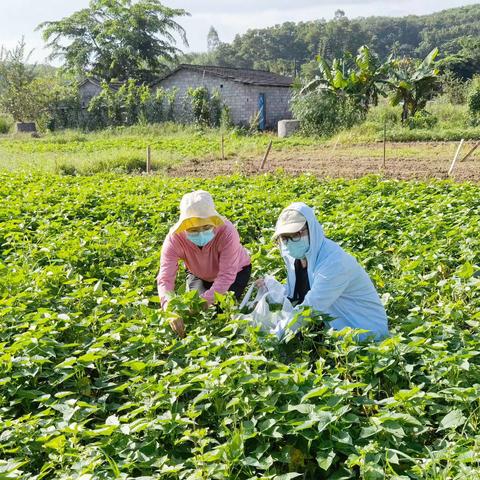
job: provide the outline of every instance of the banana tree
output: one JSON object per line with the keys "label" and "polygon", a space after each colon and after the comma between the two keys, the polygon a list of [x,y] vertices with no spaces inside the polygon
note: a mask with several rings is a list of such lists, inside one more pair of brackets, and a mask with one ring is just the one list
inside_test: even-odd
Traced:
{"label": "banana tree", "polygon": [[435,60],[438,55],[438,49],[434,48],[420,63],[412,59],[407,58],[390,61],[390,77],[388,83],[393,91],[391,102],[394,106],[402,104],[402,123],[406,122],[409,116],[413,116],[419,111],[423,110],[426,106],[427,102],[433,97],[438,90],[439,84],[439,70],[436,65]]}
{"label": "banana tree", "polygon": [[320,75],[317,75],[315,79],[306,85],[301,91],[301,93],[307,93],[314,90],[331,92],[339,96],[348,96],[354,99],[363,110],[367,111],[371,104],[377,105],[379,96],[386,96],[384,85],[386,84],[388,69],[388,65],[381,63],[377,55],[372,52],[367,46],[362,46],[358,51],[358,55],[354,57],[350,54],[346,53],[342,59],[333,59],[331,66],[324,57],[317,57]]}
{"label": "banana tree", "polygon": [[358,55],[354,58],[357,69],[357,74],[359,83],[362,87],[362,91],[365,109],[368,110],[370,104],[378,105],[379,96],[386,96],[386,88],[389,69],[389,63],[381,63],[379,57],[366,46],[362,46],[358,51]]}

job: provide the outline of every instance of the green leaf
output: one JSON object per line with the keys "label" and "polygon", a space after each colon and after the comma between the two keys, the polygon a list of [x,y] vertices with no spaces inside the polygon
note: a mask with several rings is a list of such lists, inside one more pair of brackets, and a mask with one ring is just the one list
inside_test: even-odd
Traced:
{"label": "green leaf", "polygon": [[440,422],[438,430],[439,431],[447,429],[454,429],[464,424],[466,419],[461,410],[455,409],[446,415]]}
{"label": "green leaf", "polygon": [[60,435],[56,437],[45,443],[44,446],[47,448],[49,448],[60,452],[63,451],[67,441],[64,435]]}
{"label": "green leaf", "polygon": [[292,473],[289,473],[281,475],[277,475],[273,477],[273,480],[290,480],[298,477],[303,476],[303,474],[294,472],[290,472]]}
{"label": "green leaf", "polygon": [[317,387],[311,390],[306,394],[302,397],[301,401],[302,403],[309,399],[324,396],[330,390],[328,386],[320,386],[322,387]]}
{"label": "green leaf", "polygon": [[326,452],[321,451],[317,454],[316,458],[317,462],[320,467],[321,468],[326,471],[331,467],[332,463],[336,456],[335,451],[331,450]]}
{"label": "green leaf", "polygon": [[473,276],[475,272],[475,270],[472,264],[468,262],[466,262],[457,270],[457,274],[459,278],[467,279]]}

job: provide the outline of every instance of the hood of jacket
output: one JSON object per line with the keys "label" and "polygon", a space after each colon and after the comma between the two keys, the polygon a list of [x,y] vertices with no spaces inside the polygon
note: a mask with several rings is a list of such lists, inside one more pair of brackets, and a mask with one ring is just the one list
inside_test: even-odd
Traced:
{"label": "hood of jacket", "polygon": [[[325,241],[325,237],[322,226],[316,217],[313,209],[302,202],[295,202],[288,206],[287,209],[295,210],[302,214],[306,219],[308,227],[310,247],[306,254],[308,277],[311,286],[313,283],[313,277],[316,265],[319,261]],[[287,268],[287,294],[289,297],[293,296],[293,291],[295,284],[295,270],[294,265],[295,259],[282,250],[282,255]]]}

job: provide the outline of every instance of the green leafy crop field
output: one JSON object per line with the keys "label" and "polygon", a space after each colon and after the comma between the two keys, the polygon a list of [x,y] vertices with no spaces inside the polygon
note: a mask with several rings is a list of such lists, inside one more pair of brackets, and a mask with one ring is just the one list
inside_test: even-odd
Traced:
{"label": "green leafy crop field", "polygon": [[[357,181],[319,181],[309,176],[222,177],[206,180],[104,175],[73,177],[0,173],[0,479],[47,479],[323,479],[480,479],[480,278],[480,198],[478,185],[437,181],[429,183],[386,181],[371,176]],[[219,211],[237,224],[242,239],[253,255],[254,276],[271,271],[282,277],[281,259],[270,239],[276,217],[287,203],[300,199],[315,207],[328,235],[354,254],[368,270],[386,305],[393,336],[378,344],[356,344],[352,332],[324,331],[319,317],[285,345],[235,319],[236,310],[228,296],[222,300],[223,312],[200,310],[197,297],[182,292],[175,301],[186,322],[187,338],[178,340],[159,311],[154,282],[162,240],[178,214],[178,202],[185,192],[201,187],[212,192]]]}

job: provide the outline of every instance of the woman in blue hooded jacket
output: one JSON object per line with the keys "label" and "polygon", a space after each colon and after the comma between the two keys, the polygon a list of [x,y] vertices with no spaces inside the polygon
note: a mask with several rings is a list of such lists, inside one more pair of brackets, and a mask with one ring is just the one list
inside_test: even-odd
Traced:
{"label": "woman in blue hooded jacket", "polygon": [[294,305],[310,307],[322,313],[328,314],[332,319],[330,326],[338,331],[346,327],[368,330],[370,333],[360,335],[360,340],[372,336],[379,340],[389,335],[386,313],[375,288],[367,273],[353,257],[347,253],[336,243],[326,238],[321,225],[316,218],[313,210],[304,203],[298,202],[292,204],[283,210],[276,224],[274,238],[278,241],[287,270],[286,294]]}

